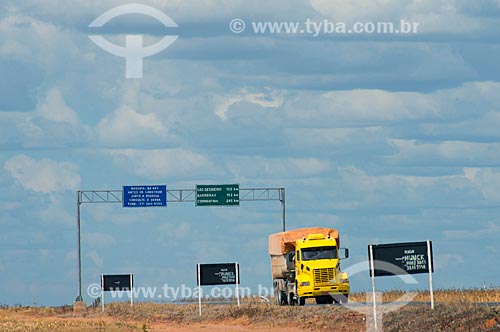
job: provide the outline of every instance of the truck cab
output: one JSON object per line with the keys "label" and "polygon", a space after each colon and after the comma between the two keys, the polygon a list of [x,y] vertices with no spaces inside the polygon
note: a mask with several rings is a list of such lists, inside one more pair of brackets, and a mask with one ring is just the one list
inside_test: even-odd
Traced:
{"label": "truck cab", "polygon": [[[296,294],[299,304],[303,305],[306,298],[315,298],[317,303],[324,304],[336,302],[341,303],[346,302],[350,289],[347,273],[340,271],[340,264],[339,249],[334,238],[325,237],[323,234],[311,234],[306,237],[296,241],[294,257],[295,266]],[[348,251],[346,250],[344,256],[348,256]]]}
{"label": "truck cab", "polygon": [[317,304],[342,303],[347,303],[350,288],[347,273],[341,271],[340,264],[341,259],[348,257],[348,249],[339,249],[340,239],[337,229],[319,227],[302,228],[269,235],[269,251],[273,281],[275,302],[280,305],[304,305],[307,298],[315,298]]}

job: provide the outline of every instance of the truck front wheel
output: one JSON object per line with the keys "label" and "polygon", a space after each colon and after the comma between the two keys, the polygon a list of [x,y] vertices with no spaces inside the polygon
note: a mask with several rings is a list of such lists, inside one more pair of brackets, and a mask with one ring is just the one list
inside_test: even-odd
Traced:
{"label": "truck front wheel", "polygon": [[299,297],[298,302],[299,302],[299,306],[304,306],[305,304],[306,298],[304,297]]}

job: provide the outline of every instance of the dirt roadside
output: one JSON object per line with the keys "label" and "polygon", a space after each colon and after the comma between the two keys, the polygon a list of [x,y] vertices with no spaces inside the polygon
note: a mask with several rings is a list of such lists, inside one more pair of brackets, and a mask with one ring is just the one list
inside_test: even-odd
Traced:
{"label": "dirt roadside", "polygon": [[[0,309],[0,332],[161,332],[193,332],[197,331],[220,332],[252,332],[256,331],[271,332],[319,332],[328,331],[359,332],[366,331],[366,316],[341,306],[326,306],[284,307],[259,304],[251,304],[240,307],[228,305],[218,305],[206,306],[203,317],[199,317],[196,305],[175,305],[140,303],[132,307],[128,304],[109,304],[104,313],[99,309],[90,308],[82,313],[74,313],[71,307],[55,308],[47,307],[35,308],[29,307]],[[388,332],[468,332],[472,331],[491,332],[500,332],[500,307],[496,307],[468,303],[438,304],[434,311],[427,305],[407,306],[396,311],[387,313],[383,317],[383,331]]]}
{"label": "dirt roadside", "polygon": [[202,331],[213,332],[253,332],[257,331],[266,332],[308,332],[308,331],[299,329],[291,328],[268,328],[261,326],[257,327],[253,327],[233,325],[205,324],[192,324],[184,326],[161,324],[153,324],[151,330],[154,332],[198,332]]}

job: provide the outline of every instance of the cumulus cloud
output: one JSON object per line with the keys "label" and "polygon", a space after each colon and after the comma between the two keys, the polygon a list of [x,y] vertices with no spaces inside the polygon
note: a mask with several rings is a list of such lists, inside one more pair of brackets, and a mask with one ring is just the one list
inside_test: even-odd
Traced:
{"label": "cumulus cloud", "polygon": [[0,132],[0,146],[28,148],[51,147],[56,147],[82,144],[88,140],[90,130],[89,127],[81,122],[78,115],[66,102],[59,88],[54,87],[40,93],[35,109],[29,112],[0,112],[1,125],[2,129]]}
{"label": "cumulus cloud", "polygon": [[179,148],[174,149],[138,150],[133,149],[113,150],[108,152],[115,164],[137,175],[150,179],[164,180],[173,176],[197,176],[209,174],[215,171],[216,169],[212,161],[205,155],[192,151]]}
{"label": "cumulus cloud", "polygon": [[331,170],[332,166],[329,162],[318,158],[266,158],[259,156],[251,157],[239,157],[231,158],[227,163],[227,167],[234,177],[241,179],[248,178],[254,179],[277,178],[301,178],[313,176],[318,176]]}
{"label": "cumulus cloud", "polygon": [[419,142],[415,140],[391,140],[392,143],[398,152],[392,156],[388,157],[389,162],[406,165],[449,166],[500,166],[500,143],[483,143],[460,141],[445,141],[434,143],[429,143]]}
{"label": "cumulus cloud", "polygon": [[29,60],[31,56],[31,53],[28,47],[15,40],[4,40],[0,45],[0,58],[10,59],[12,58],[21,59],[25,61]]}
{"label": "cumulus cloud", "polygon": [[445,237],[454,240],[480,239],[484,238],[491,237],[497,238],[500,233],[500,225],[495,224],[495,222],[487,222],[486,224],[480,225],[474,225],[475,229],[455,229],[447,230],[443,231]]}
{"label": "cumulus cloud", "polygon": [[66,190],[73,190],[77,189],[81,181],[80,176],[78,173],[78,168],[75,164],[66,162],[58,162],[47,158],[39,159],[34,159],[25,155],[17,155],[8,160],[4,164],[4,168],[14,180],[23,187],[32,191],[42,193],[49,193],[62,192]]}
{"label": "cumulus cloud", "polygon": [[[278,13],[293,17],[297,16],[303,11],[311,9],[307,1],[299,0],[277,0],[271,3],[264,0],[258,0],[250,3],[243,0],[220,0],[216,1],[210,0],[142,0],[140,3],[151,6],[166,13],[176,21],[181,22],[193,20],[195,17],[197,22],[202,21],[211,21],[236,15],[243,15],[249,12],[266,17]],[[125,4],[121,0],[75,0],[70,3],[65,2],[61,3],[56,0],[47,0],[42,3],[35,0],[23,0],[11,5],[10,11],[19,10],[26,11],[33,15],[59,22],[66,24],[71,24],[75,22],[84,22],[89,17],[94,18],[101,14],[105,11],[117,6]]]}
{"label": "cumulus cloud", "polygon": [[110,235],[106,234],[93,232],[94,233],[87,233],[83,235],[85,241],[93,247],[107,247],[112,246],[116,244],[116,241],[114,237]]}
{"label": "cumulus cloud", "polygon": [[475,185],[482,193],[487,200],[493,203],[500,201],[500,168],[473,168],[463,168],[464,176]]}
{"label": "cumulus cloud", "polygon": [[150,113],[142,114],[127,106],[123,106],[101,120],[97,126],[98,135],[101,143],[105,145],[113,145],[128,142],[132,144],[144,144],[152,139],[157,140],[166,138],[167,133],[162,123],[155,113]]}
{"label": "cumulus cloud", "polygon": [[74,211],[69,212],[69,207],[67,198],[68,197],[61,193],[52,193],[50,197],[48,205],[38,213],[38,214],[42,221],[49,225],[54,225],[58,224],[63,225],[70,227],[74,226],[75,222],[75,218]]}
{"label": "cumulus cloud", "polygon": [[86,255],[95,265],[97,268],[102,269],[104,265],[104,260],[102,256],[95,250],[92,251]]}
{"label": "cumulus cloud", "polygon": [[[27,15],[14,9],[7,15],[3,16],[0,20],[0,35],[7,37],[0,44],[5,50],[3,55],[9,55],[14,57],[18,55],[22,55],[21,59],[25,61],[29,61],[37,65],[45,71],[50,72],[61,66],[61,59],[72,60],[82,60],[82,52],[73,31],[62,29],[51,22],[39,19],[33,16]],[[15,41],[23,40],[23,47],[19,47]]]}
{"label": "cumulus cloud", "polygon": [[[481,22],[470,17],[473,13],[477,12],[477,7],[482,8],[494,7],[497,11],[500,5],[487,0],[477,1],[476,9],[466,5],[468,1],[462,0],[457,1],[437,0],[414,0],[410,1],[386,0],[380,0],[367,2],[362,0],[345,1],[339,0],[310,0],[312,7],[320,13],[335,20],[337,22],[345,22],[385,20],[393,21],[397,21],[401,19],[412,20],[420,23],[421,29],[427,32],[469,32],[474,31],[481,26]],[[456,24],[456,22],[461,22],[461,24]]]}
{"label": "cumulus cloud", "polygon": [[[439,113],[438,104],[429,96],[425,94],[409,92],[391,92],[380,90],[351,90],[349,91],[336,91],[300,96],[298,103],[293,99],[286,104],[289,117],[297,121],[313,122],[318,124],[325,123],[339,126],[353,124],[366,124],[383,123],[436,117]],[[321,118],[325,119],[318,122]]]}
{"label": "cumulus cloud", "polygon": [[435,268],[438,269],[443,269],[448,268],[453,265],[462,265],[464,261],[464,257],[462,255],[454,254],[437,254],[435,260],[436,260],[436,264]]}
{"label": "cumulus cloud", "polygon": [[250,92],[248,88],[243,88],[237,94],[227,97],[222,97],[218,102],[215,109],[215,114],[219,116],[222,120],[227,120],[227,114],[231,106],[238,103],[242,102],[246,102],[250,103],[255,104],[264,108],[278,108],[282,105],[284,101],[283,94],[279,91],[268,89],[262,92]]}
{"label": "cumulus cloud", "polygon": [[[419,92],[396,92],[373,89],[363,89],[340,91],[288,94],[283,107],[286,111],[287,116],[296,121],[302,121],[302,123],[313,123],[319,126],[324,125],[336,127],[355,126],[355,127],[394,123],[414,123],[423,122],[441,124],[444,118],[455,123],[461,119],[471,120],[498,107],[500,84],[496,82],[468,82],[456,88],[444,89],[429,93]],[[475,108],[470,107],[475,104]]]}
{"label": "cumulus cloud", "polygon": [[187,237],[190,233],[190,223],[184,222],[181,223],[177,225],[169,224],[164,224],[159,226],[158,229],[160,234],[160,238],[165,241],[172,241],[172,239],[182,239]]}
{"label": "cumulus cloud", "polygon": [[37,106],[37,112],[45,119],[58,123],[66,123],[70,124],[75,125],[79,122],[78,115],[68,106],[63,98],[59,89],[54,88],[47,91],[46,99]]}

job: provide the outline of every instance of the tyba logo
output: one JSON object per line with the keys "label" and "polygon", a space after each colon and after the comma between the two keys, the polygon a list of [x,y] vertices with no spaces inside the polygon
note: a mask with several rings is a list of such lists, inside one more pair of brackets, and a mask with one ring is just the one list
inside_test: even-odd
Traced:
{"label": "tyba logo", "polygon": [[[143,48],[143,35],[126,35],[126,40],[125,47],[114,44],[105,39],[102,35],[89,35],[89,38],[97,45],[106,51],[114,55],[126,58],[126,78],[143,78],[143,72],[142,67],[144,58],[159,53],[171,45],[178,37],[178,35],[166,35],[157,43]],[[107,11],[94,20],[89,26],[91,28],[101,27],[110,20],[116,17],[128,14],[142,14],[147,15],[156,19],[166,27],[171,28],[177,28],[178,26],[172,19],[162,12],[154,8],[140,4],[128,4],[119,6]]]}

